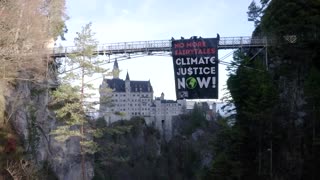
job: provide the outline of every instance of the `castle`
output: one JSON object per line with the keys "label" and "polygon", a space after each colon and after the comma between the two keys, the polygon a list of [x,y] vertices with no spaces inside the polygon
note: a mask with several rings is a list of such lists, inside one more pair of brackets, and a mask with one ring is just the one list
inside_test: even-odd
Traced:
{"label": "castle", "polygon": [[165,100],[163,92],[160,97],[153,98],[153,89],[150,81],[138,81],[130,80],[129,74],[127,71],[126,80],[119,79],[119,74],[120,72],[117,60],[115,60],[112,71],[113,77],[112,79],[105,79],[104,77],[99,89],[100,95],[100,117],[103,117],[107,123],[112,123],[119,120],[124,119],[128,120],[136,116],[143,117],[148,125],[152,125],[159,129],[161,133],[165,134],[166,137],[170,137],[172,132],[172,121],[173,117],[182,114],[186,111],[186,100],[179,100],[175,101],[171,100]]}

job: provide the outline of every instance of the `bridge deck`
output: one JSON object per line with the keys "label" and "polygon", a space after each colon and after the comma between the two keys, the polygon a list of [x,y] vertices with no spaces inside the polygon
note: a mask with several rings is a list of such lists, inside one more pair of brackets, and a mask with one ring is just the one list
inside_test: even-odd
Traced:
{"label": "bridge deck", "polygon": [[[153,52],[171,52],[171,40],[153,40],[151,41],[138,41],[128,42],[112,43],[108,44],[98,45],[97,49],[95,52],[100,55],[124,54],[143,53],[147,54]],[[266,38],[262,38],[240,37],[221,37],[218,45],[218,49],[235,49],[239,48],[258,47],[264,47],[268,45]],[[76,47],[69,46],[71,47],[58,48],[54,48],[53,51],[52,57],[57,58],[66,56],[77,51]]]}

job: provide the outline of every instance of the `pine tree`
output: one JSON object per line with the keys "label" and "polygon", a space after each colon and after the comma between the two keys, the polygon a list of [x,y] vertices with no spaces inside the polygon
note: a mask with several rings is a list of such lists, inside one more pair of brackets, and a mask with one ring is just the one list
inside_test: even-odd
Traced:
{"label": "pine tree", "polygon": [[248,8],[248,12],[247,13],[248,17],[248,21],[253,21],[256,27],[260,24],[261,18],[263,15],[264,11],[268,5],[269,1],[270,0],[260,0],[261,5],[259,5],[253,0],[250,4]]}
{"label": "pine tree", "polygon": [[90,128],[88,113],[95,111],[94,106],[98,103],[91,100],[92,96],[93,85],[86,82],[88,78],[97,73],[105,73],[106,69],[100,67],[101,62],[94,53],[98,43],[94,38],[94,34],[91,29],[91,22],[82,28],[81,32],[77,32],[77,36],[74,40],[75,48],[74,52],[66,59],[69,69],[65,74],[63,74],[60,80],[61,84],[59,88],[52,93],[53,99],[52,103],[56,109],[55,111],[58,119],[62,121],[63,125],[59,127],[51,133],[55,135],[55,139],[63,142],[72,137],[80,137],[81,160],[82,170],[82,178],[86,180],[85,165],[85,154],[93,154],[97,149],[97,145],[93,142],[92,137],[94,131]]}

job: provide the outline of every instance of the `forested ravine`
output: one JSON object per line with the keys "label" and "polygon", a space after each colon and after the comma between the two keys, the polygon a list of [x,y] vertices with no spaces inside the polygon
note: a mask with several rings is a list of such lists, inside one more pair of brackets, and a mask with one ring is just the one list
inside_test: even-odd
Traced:
{"label": "forested ravine", "polygon": [[[93,50],[97,47],[98,41],[94,39],[90,23],[86,25],[78,32],[74,42],[79,51],[70,55],[66,63],[79,70],[75,73],[68,71],[62,76],[58,76],[62,64],[50,57],[48,50],[58,38],[64,39],[64,35],[67,31],[66,25],[65,0],[0,0],[0,180],[22,179],[101,180],[107,179],[132,180],[154,179],[163,180],[196,180],[200,179],[229,180],[315,180],[320,179],[320,0],[266,0],[254,1],[248,5],[248,19],[254,23],[255,28],[251,37],[266,38],[268,45],[261,48],[241,48],[236,50],[232,61],[227,68],[229,75],[227,86],[229,93],[224,99],[230,116],[223,117],[218,114],[214,120],[207,120],[203,109],[196,103],[192,111],[174,118],[173,123],[172,138],[168,139],[151,125],[147,125],[144,119],[139,117],[107,124],[105,120],[100,118],[95,119],[88,115],[98,102],[87,101],[90,96],[90,84],[85,84],[87,76],[91,76],[95,73],[106,73]],[[110,103],[110,99],[106,99],[103,103]],[[79,85],[72,85],[80,80]]]}

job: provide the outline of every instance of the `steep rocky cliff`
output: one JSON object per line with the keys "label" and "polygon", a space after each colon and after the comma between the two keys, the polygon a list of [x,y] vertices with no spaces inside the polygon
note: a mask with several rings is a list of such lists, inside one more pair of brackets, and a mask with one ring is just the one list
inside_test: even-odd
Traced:
{"label": "steep rocky cliff", "polygon": [[[50,101],[50,91],[52,91],[49,82],[53,82],[52,79],[39,82],[23,81],[15,81],[14,84],[7,84],[6,94],[4,98],[6,107],[5,111],[9,122],[11,125],[23,149],[24,154],[21,158],[31,162],[38,166],[40,170],[44,165],[48,165],[52,170],[58,179],[65,180],[77,180],[82,178],[81,173],[81,169],[80,146],[79,142],[76,138],[72,138],[64,143],[58,142],[54,139],[54,136],[50,135],[51,131],[57,127],[61,123],[56,120],[53,112],[49,110],[48,105]],[[93,176],[93,168],[92,163],[88,158],[85,165],[86,167],[87,179],[91,179]],[[33,79],[30,75],[24,73],[23,77],[27,79]]]}
{"label": "steep rocky cliff", "polygon": [[213,165],[209,176],[213,178],[250,179],[317,179],[319,175],[318,169],[320,161],[319,148],[320,150],[319,135],[320,130],[319,111],[320,73],[319,58],[320,38],[319,33],[320,21],[320,6],[319,1],[279,0],[261,0],[262,8],[255,6],[255,2],[251,3],[248,14],[256,15],[256,28],[252,36],[267,36],[271,43],[260,49],[253,48],[245,49],[239,49],[235,54],[227,84],[232,98],[231,102],[235,105],[235,119],[232,126],[225,126],[221,138],[223,146],[217,145],[219,158]]}

